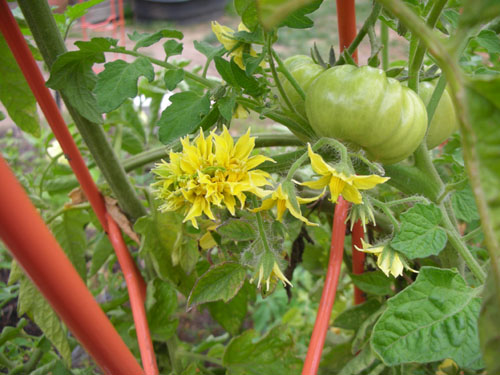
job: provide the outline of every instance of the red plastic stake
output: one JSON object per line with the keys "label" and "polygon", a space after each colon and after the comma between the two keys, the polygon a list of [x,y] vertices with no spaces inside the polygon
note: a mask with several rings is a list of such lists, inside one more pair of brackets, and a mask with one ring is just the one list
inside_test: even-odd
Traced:
{"label": "red plastic stake", "polygon": [[0,237],[15,258],[75,336],[105,373],[110,375],[125,374],[129,375],[144,374],[140,366],[95,300],[53,236],[45,225],[42,219],[2,157],[0,155]]}
{"label": "red plastic stake", "polygon": [[[356,36],[357,32],[356,24],[355,7],[355,0],[336,0],[337,8],[337,12],[338,28],[339,36],[340,52],[341,52],[350,45]],[[358,55],[356,49],[352,55],[355,62],[358,63]]]}
{"label": "red plastic stake", "polygon": [[[108,232],[109,222],[113,220],[108,217],[104,200],[93,180],[87,167],[71,135],[49,90],[45,85],[45,81],[13,16],[5,0],[0,0],[0,30],[3,34],[15,58],[57,139],[61,146],[85,194],[105,231]],[[154,363],[154,366],[146,367],[147,375],[157,375],[158,371],[143,305],[146,292],[146,285],[136,265],[133,261],[129,252],[123,245],[123,239],[117,240],[119,236],[110,236],[110,240],[117,254],[122,269],[125,275],[135,275],[127,282],[127,286],[134,284],[132,289],[138,292],[133,292],[129,289],[132,311],[135,321],[139,321],[142,328],[137,330],[141,353],[145,365]]]}
{"label": "red plastic stake", "polygon": [[350,204],[340,196],[336,204],[332,230],[332,235],[328,267],[324,286],[312,335],[302,372],[302,375],[315,375],[319,367],[322,352],[328,328],[332,310],[335,299],[343,256],[347,213]]}
{"label": "red plastic stake", "polygon": [[[362,248],[362,244],[361,239],[364,239],[364,232],[363,227],[361,221],[357,220],[353,226],[352,235],[352,254],[353,274],[363,274],[364,270],[365,253],[360,251],[355,247]],[[360,289],[355,286],[354,289],[354,301],[355,305],[363,303],[366,299],[364,293]]]}

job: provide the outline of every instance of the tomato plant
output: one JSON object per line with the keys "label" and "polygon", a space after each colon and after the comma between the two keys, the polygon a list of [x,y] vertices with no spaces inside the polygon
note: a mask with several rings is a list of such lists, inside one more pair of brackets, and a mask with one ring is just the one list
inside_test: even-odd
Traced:
{"label": "tomato plant", "polygon": [[[212,36],[192,47],[205,57],[199,66],[182,58],[189,45],[180,30],[171,28],[129,33],[126,47],[113,38],[97,36],[67,48],[64,41],[74,23],[97,1],[81,2],[54,16],[46,3],[18,0],[21,11],[13,11],[37,58],[43,59],[48,70],[47,86],[59,92],[77,144],[120,226],[147,284],[145,307],[160,374],[312,374],[499,374],[500,254],[499,171],[500,139],[500,11],[495,0],[396,0],[358,1],[359,31],[351,44],[323,51],[312,40],[323,34],[326,46],[336,42],[331,18],[346,2],[303,1],[234,0],[234,28],[213,21],[208,28]],[[0,39],[0,97],[5,113],[24,133],[10,131],[0,140],[2,151],[50,229],[134,355],[141,358],[127,293],[110,244],[49,130],[39,121],[35,100],[4,39]],[[0,303],[30,320],[10,319],[0,335],[0,372],[86,374],[99,372],[74,339],[17,264],[2,250],[0,257],[2,275],[9,273],[9,281],[2,279]],[[148,48],[159,47],[164,58],[153,58]],[[354,250],[366,253],[366,261],[356,263]]]}

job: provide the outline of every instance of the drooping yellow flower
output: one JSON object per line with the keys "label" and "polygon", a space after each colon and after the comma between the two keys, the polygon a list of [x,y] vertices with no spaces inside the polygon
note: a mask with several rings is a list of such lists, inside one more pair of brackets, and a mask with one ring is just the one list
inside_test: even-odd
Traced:
{"label": "drooping yellow flower", "polygon": [[244,119],[248,118],[248,112],[242,105],[238,104],[234,113],[233,117],[236,119]]}
{"label": "drooping yellow flower", "polygon": [[[243,70],[246,70],[243,61],[243,53],[246,52],[250,54],[251,56],[256,57],[257,55],[256,51],[247,44],[238,41],[233,38],[234,30],[229,27],[222,25],[215,21],[212,21],[211,25],[213,33],[214,33],[219,41],[230,54],[234,59],[235,63]],[[247,27],[241,22],[238,27],[238,31],[249,31]],[[238,43],[240,45],[237,47]],[[263,65],[261,62],[261,66]]]}
{"label": "drooping yellow flower", "polygon": [[282,272],[278,264],[275,262],[272,269],[271,273],[267,279],[263,281],[264,274],[264,270],[263,265],[260,266],[259,271],[259,276],[257,286],[258,289],[262,285],[260,284],[265,283],[266,287],[266,291],[269,291],[271,281],[274,279],[280,280],[283,284],[284,288],[287,284],[293,287],[291,283]]}
{"label": "drooping yellow flower", "polygon": [[270,198],[265,199],[262,203],[261,207],[256,208],[250,211],[257,212],[270,209],[277,206],[277,220],[281,222],[284,214],[286,212],[287,208],[293,216],[307,224],[307,225],[316,226],[319,225],[311,222],[301,214],[300,208],[299,204],[303,204],[312,202],[318,199],[322,194],[320,196],[309,198],[304,198],[296,197],[296,202],[291,201],[293,198],[289,197],[288,192],[284,191],[281,183],[273,193],[272,193]]}
{"label": "drooping yellow flower", "polygon": [[409,267],[403,256],[400,253],[393,249],[389,245],[385,244],[377,246],[372,246],[368,243],[361,239],[363,248],[355,247],[360,251],[361,251],[373,254],[377,257],[377,266],[385,273],[388,278],[390,273],[395,277],[402,276],[404,268],[408,269],[414,272],[418,272]]}
{"label": "drooping yellow flower", "polygon": [[250,156],[255,144],[255,139],[250,137],[250,130],[235,143],[225,127],[222,134],[218,135],[213,132],[205,138],[202,131],[191,143],[188,136],[181,140],[182,151],[178,153],[170,152],[170,162],[161,161],[152,171],[157,177],[157,182],[153,184],[156,195],[164,203],[158,208],[162,211],[172,211],[184,208],[185,212],[184,222],[190,221],[194,227],[198,227],[196,219],[204,214],[211,220],[216,220],[211,207],[226,207],[234,216],[237,197],[243,209],[246,198],[246,193],[252,193],[260,197],[267,195],[262,187],[271,183],[267,179],[271,176],[266,172],[254,169],[263,162],[271,159],[262,155]]}
{"label": "drooping yellow flower", "polygon": [[389,178],[376,175],[347,175],[342,171],[338,171],[324,161],[320,155],[313,152],[310,145],[308,143],[308,152],[311,162],[312,169],[318,174],[323,177],[315,181],[304,182],[302,185],[315,189],[322,189],[328,185],[331,195],[331,201],[335,203],[338,199],[341,194],[345,200],[357,204],[363,203],[360,191],[370,189],[379,184],[386,182]]}

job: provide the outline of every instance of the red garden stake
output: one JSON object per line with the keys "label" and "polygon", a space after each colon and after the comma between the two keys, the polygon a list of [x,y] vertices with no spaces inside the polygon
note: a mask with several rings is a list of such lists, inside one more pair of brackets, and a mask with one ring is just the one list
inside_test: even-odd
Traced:
{"label": "red garden stake", "polygon": [[40,290],[56,312],[106,375],[144,375],[143,371],[136,360],[112,325],[55,239],[46,226],[35,208],[2,157],[0,157],[0,237],[17,261]]}
{"label": "red garden stake", "polygon": [[[354,223],[352,231],[352,268],[353,274],[363,274],[364,270],[365,253],[360,251],[355,247],[362,248],[361,239],[364,239],[364,232],[362,224],[360,220],[359,220]],[[364,302],[365,298],[364,293],[360,289],[355,286],[354,289],[354,302],[356,305]]]}
{"label": "red garden stake", "polygon": [[349,203],[339,196],[335,209],[332,231],[332,233],[329,262],[323,290],[314,327],[302,372],[302,375],[316,375],[319,365],[334,302],[337,288],[343,256],[344,245],[346,226],[346,221]]}
{"label": "red garden stake", "polygon": [[[144,306],[146,290],[146,284],[124,243],[116,223],[109,216],[102,196],[97,188],[83,159],[67,127],[49,90],[45,85],[45,81],[13,16],[5,0],[0,0],[0,29],[45,116],[64,152],[85,194],[105,231],[110,231],[110,240],[114,248],[125,276],[137,331],[139,346],[146,375],[157,375],[158,371],[148,327]],[[43,288],[44,277],[49,277],[45,272],[42,277],[35,282],[39,288]],[[50,300],[52,304],[65,303],[64,299],[60,301]],[[78,314],[87,314],[83,308]],[[117,374],[127,374],[127,372],[113,372]],[[91,330],[91,326],[85,328]],[[56,258],[61,255],[54,255]],[[90,343],[91,346],[97,343]]]}

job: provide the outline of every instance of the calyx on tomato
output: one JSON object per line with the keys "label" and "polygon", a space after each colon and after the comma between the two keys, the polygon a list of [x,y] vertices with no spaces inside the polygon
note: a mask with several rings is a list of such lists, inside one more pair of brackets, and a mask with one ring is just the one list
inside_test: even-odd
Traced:
{"label": "calyx on tomato", "polygon": [[[304,92],[307,92],[310,85],[318,75],[324,71],[323,67],[317,64],[309,57],[305,55],[297,55],[289,58],[284,61],[284,65],[297,82]],[[302,98],[293,86],[284,75],[280,73],[279,78],[283,86],[285,92],[293,106],[295,107],[298,113],[305,117],[306,113],[304,100]],[[279,97],[280,103],[283,108],[287,108],[283,98]]]}
{"label": "calyx on tomato", "polygon": [[[427,131],[426,143],[428,148],[431,149],[439,145],[443,142],[454,132],[458,129],[458,122],[453,103],[451,98],[447,90],[444,90]],[[426,106],[430,100],[436,85],[436,81],[426,82],[419,83],[419,94]]]}
{"label": "calyx on tomato", "polygon": [[387,164],[395,163],[405,159],[414,152],[425,136],[427,125],[427,115],[425,105],[418,95],[392,78],[387,78],[384,71],[367,66],[357,67],[350,65],[343,65],[331,68],[320,74],[309,86],[306,96],[306,113],[311,126],[318,136],[334,138],[364,149],[370,159]]}

